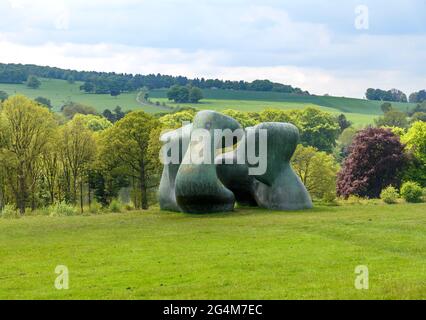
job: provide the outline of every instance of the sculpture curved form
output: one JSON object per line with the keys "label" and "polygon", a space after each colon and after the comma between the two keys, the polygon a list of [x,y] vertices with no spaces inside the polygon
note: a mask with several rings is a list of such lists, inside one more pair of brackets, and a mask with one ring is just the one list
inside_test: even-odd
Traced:
{"label": "sculpture curved form", "polygon": [[[175,193],[175,182],[177,174],[183,158],[187,150],[192,124],[190,124],[174,131],[168,132],[164,134],[160,137],[160,141],[165,145],[166,143],[168,147],[162,150],[165,154],[161,155],[164,166],[160,183],[159,192],[159,202],[161,210],[180,212],[181,210],[177,203]],[[178,162],[174,163],[167,163],[166,158],[172,156],[172,152],[176,152],[177,149],[178,155]]]}
{"label": "sculpture curved form", "polygon": [[[210,150],[204,150],[205,145],[192,137],[187,151],[177,173],[175,189],[177,203],[183,212],[200,214],[204,213],[225,212],[234,210],[235,198],[232,192],[226,188],[217,177],[214,159],[215,155],[217,149],[222,146],[214,141],[214,129],[222,130],[229,129],[233,131],[241,128],[238,122],[232,118],[213,111],[201,111],[194,118],[191,136],[195,132],[204,130],[205,132],[210,134]],[[192,155],[210,151],[209,163],[194,163],[191,161]]]}
{"label": "sculpture curved form", "polygon": [[267,169],[264,175],[255,176],[254,191],[254,195],[257,203],[262,207],[272,210],[296,210],[309,209],[313,207],[311,197],[300,179],[291,167],[290,161],[296,149],[299,139],[299,131],[294,125],[286,123],[263,123],[255,127],[248,129],[247,135],[255,135],[256,146],[259,144],[258,138],[258,134],[261,129],[266,129],[267,135]]}
{"label": "sculpture curved form", "polygon": [[245,160],[246,137],[244,137],[234,151],[222,154],[215,159],[217,175],[221,182],[230,190],[234,193],[237,203],[242,206],[254,207],[258,206],[254,196],[255,190],[255,181],[254,177],[249,175],[249,168],[246,163],[242,164],[238,163],[238,158],[241,157]]}

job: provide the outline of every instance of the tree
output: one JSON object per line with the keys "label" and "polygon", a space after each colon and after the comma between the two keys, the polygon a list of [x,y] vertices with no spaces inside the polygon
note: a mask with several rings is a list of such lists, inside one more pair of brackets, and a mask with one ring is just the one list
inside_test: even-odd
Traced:
{"label": "tree", "polygon": [[420,90],[422,91],[412,93],[409,98],[409,101],[412,103],[422,103],[426,101],[426,90]]}
{"label": "tree", "polygon": [[26,203],[29,197],[29,190],[34,190],[32,187],[39,172],[39,165],[40,157],[46,146],[54,126],[53,116],[48,110],[39,106],[34,102],[22,96],[14,96],[3,103],[3,109],[1,115],[0,128],[0,144],[3,156],[6,160],[2,164],[8,167],[10,186],[16,198],[16,205],[22,215],[25,213]]}
{"label": "tree", "polygon": [[54,204],[55,198],[56,190],[60,188],[59,183],[59,179],[61,166],[60,159],[60,145],[59,141],[61,141],[60,132],[58,128],[55,128],[52,132],[47,141],[46,148],[44,148],[41,157],[41,165],[42,175],[46,184],[49,193],[50,199],[50,204]]}
{"label": "tree", "polygon": [[383,188],[392,185],[398,187],[401,182],[401,173],[403,168],[406,163],[406,157],[404,153],[404,147],[401,143],[399,137],[393,134],[390,130],[381,128],[368,128],[359,132],[356,136],[350,149],[350,154],[344,162],[342,169],[338,174],[337,189],[338,195],[346,198],[353,194],[361,197],[378,198]]}
{"label": "tree", "polygon": [[342,132],[346,129],[352,126],[352,122],[348,120],[344,114],[340,114],[337,118],[337,122],[338,122],[340,128],[340,132]]}
{"label": "tree", "polygon": [[112,89],[110,90],[110,94],[112,97],[116,97],[119,96],[121,93],[121,91],[117,89]]}
{"label": "tree", "polygon": [[295,171],[301,179],[311,195],[313,197],[317,199],[334,199],[336,192],[336,179],[339,168],[338,164],[334,160],[333,156],[329,155],[324,152],[319,152],[315,147],[305,147],[299,144],[292,159],[292,165]]}
{"label": "tree", "polygon": [[89,129],[94,132],[102,131],[112,126],[112,123],[107,119],[101,116],[91,114],[85,115],[80,114],[76,114],[73,119],[75,119],[83,122],[85,126]]}
{"label": "tree", "polygon": [[70,84],[74,84],[75,83],[75,79],[74,76],[70,75],[67,77],[67,82]]}
{"label": "tree", "polygon": [[268,108],[259,113],[259,122],[287,122],[294,123],[295,121],[291,115],[288,111],[276,109]]}
{"label": "tree", "polygon": [[8,94],[4,91],[0,91],[0,102],[2,102],[8,99]]}
{"label": "tree", "polygon": [[352,144],[354,138],[358,130],[352,127],[349,127],[343,131],[337,140],[337,142],[335,154],[336,159],[341,163],[349,154],[349,148]]}
{"label": "tree", "polygon": [[34,100],[40,105],[46,107],[49,109],[52,109],[51,101],[49,99],[42,97],[38,97]]}
{"label": "tree", "polygon": [[63,114],[67,119],[71,119],[77,114],[78,114],[89,115],[87,114],[97,115],[97,112],[93,107],[84,105],[79,103],[71,102],[69,102],[61,108],[61,110]]}
{"label": "tree", "polygon": [[162,116],[159,120],[165,129],[176,129],[182,127],[182,125],[186,122],[192,122],[194,117],[196,113],[195,111],[187,110],[186,111],[182,111],[175,113],[168,114],[164,116]]}
{"label": "tree", "polygon": [[168,91],[167,94],[168,100],[172,100],[176,103],[185,103],[189,102],[190,94],[190,90],[186,87],[177,85],[173,85]]}
{"label": "tree", "polygon": [[412,109],[407,112],[407,115],[411,117],[412,116],[416,113],[421,112],[426,113],[426,102],[424,102],[416,105],[416,107]]}
{"label": "tree", "polygon": [[366,98],[369,100],[385,101],[400,102],[407,102],[407,96],[401,91],[397,89],[393,89],[386,91],[385,90],[369,88],[366,92]]}
{"label": "tree", "polygon": [[29,75],[26,84],[29,88],[36,89],[38,89],[39,88],[41,84],[40,80],[36,77],[32,75]]}
{"label": "tree", "polygon": [[377,127],[394,127],[407,128],[408,126],[408,121],[405,113],[395,110],[392,109],[384,114],[384,116],[374,120]]}
{"label": "tree", "polygon": [[340,128],[334,116],[328,113],[315,108],[307,108],[296,113],[294,118],[295,124],[300,129],[301,139],[301,143],[306,146],[312,146],[321,151],[331,153],[336,145],[336,140],[339,134]]}
{"label": "tree", "polygon": [[68,196],[75,205],[77,202],[77,188],[80,184],[80,199],[81,211],[83,211],[83,198],[82,189],[90,164],[94,160],[96,153],[96,144],[92,132],[87,127],[85,122],[82,118],[77,117],[65,124],[61,129],[61,133],[62,137],[61,142],[61,157],[64,168],[64,176],[66,177],[68,193],[71,185],[72,189],[72,197]]}
{"label": "tree", "polygon": [[404,180],[409,181],[414,181],[419,183],[424,187],[426,187],[426,122],[419,121],[414,123],[408,131],[402,138],[402,142],[406,144],[406,148],[410,155],[410,163],[405,173]]}
{"label": "tree", "polygon": [[94,93],[96,91],[96,87],[95,84],[89,81],[87,81],[82,85],[80,86],[80,90],[85,91],[87,93]]}
{"label": "tree", "polygon": [[411,118],[410,122],[415,123],[413,122],[421,121],[426,122],[426,112],[417,112],[413,114]]}
{"label": "tree", "polygon": [[227,115],[233,118],[238,121],[243,128],[253,127],[254,126],[258,124],[259,124],[259,115],[255,113],[246,112],[233,110],[226,110],[222,112],[224,113],[223,114]]}
{"label": "tree", "polygon": [[202,90],[196,87],[192,87],[190,90],[189,95],[189,102],[194,103],[199,103],[200,100],[203,99],[203,95]]}
{"label": "tree", "polygon": [[381,105],[381,109],[384,114],[392,110],[392,104],[388,102],[386,102]]}
{"label": "tree", "polygon": [[105,109],[102,114],[103,116],[104,117],[112,123],[114,123],[122,119],[126,114],[127,113],[123,112],[120,106],[116,106],[116,108],[112,111],[108,109]]}
{"label": "tree", "polygon": [[152,136],[152,132],[162,126],[158,120],[142,111],[135,111],[128,114],[121,120],[112,127],[104,131],[102,140],[104,145],[100,156],[107,161],[122,169],[125,174],[130,178],[134,178],[138,183],[141,197],[140,203],[141,209],[148,209],[148,190],[153,187],[158,185],[158,181],[159,177],[153,174],[158,166],[159,156],[157,155],[153,157],[148,150],[150,143],[154,143],[160,144],[158,135],[155,140]]}

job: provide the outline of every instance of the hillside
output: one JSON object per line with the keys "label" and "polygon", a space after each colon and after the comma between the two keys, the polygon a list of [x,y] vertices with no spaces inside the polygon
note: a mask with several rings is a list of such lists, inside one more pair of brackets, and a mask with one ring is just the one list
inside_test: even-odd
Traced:
{"label": "hillside", "polygon": [[[316,107],[334,114],[344,113],[352,121],[359,126],[372,123],[374,118],[382,114],[380,108],[381,102],[339,97],[299,95],[276,92],[241,91],[217,89],[203,89],[204,99],[198,104],[185,104],[185,106],[192,106],[198,109],[207,109],[218,110],[233,109],[243,111],[260,111],[266,108],[291,109],[297,109],[309,107]],[[119,105],[124,110],[140,109],[149,113],[164,112],[168,110],[161,106],[149,105],[138,102],[137,98],[138,92],[124,93],[116,97],[106,94],[88,94],[80,91],[81,81],[71,84],[64,80],[41,79],[43,85],[38,89],[31,89],[22,84],[0,84],[0,90],[6,91],[10,95],[23,94],[31,98],[42,96],[51,100],[55,111],[59,111],[60,107],[67,102],[72,101],[94,106],[100,113],[106,109],[112,109]],[[150,99],[153,103],[158,102],[174,107],[178,105],[168,101],[166,97],[167,89],[156,89],[149,92]],[[412,108],[414,104],[393,103],[393,106],[402,111]]]}

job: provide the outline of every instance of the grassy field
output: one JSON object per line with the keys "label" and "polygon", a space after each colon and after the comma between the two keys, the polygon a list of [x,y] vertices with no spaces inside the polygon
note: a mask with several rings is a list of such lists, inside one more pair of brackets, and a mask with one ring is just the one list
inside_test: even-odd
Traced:
{"label": "grassy field", "polygon": [[[160,212],[156,208],[144,213],[138,212],[98,216],[53,218],[49,217],[27,217],[17,220],[0,219],[0,299],[57,299],[311,299],[426,299],[426,204],[410,205],[403,204],[394,206],[376,205],[333,207],[320,207],[306,212],[269,212],[258,209],[238,209],[235,213],[200,216]],[[67,265],[70,273],[70,290],[58,291],[54,287],[56,265]],[[370,290],[361,291],[354,289],[355,269],[358,265],[368,265]]]}
{"label": "grassy field", "polygon": [[[322,96],[303,96],[274,92],[254,92],[248,91],[214,90],[202,90],[205,98],[198,104],[187,104],[183,106],[192,106],[198,109],[207,109],[220,111],[227,109],[233,109],[243,111],[261,111],[266,108],[289,109],[299,109],[309,107],[317,107],[325,111],[335,114],[343,113],[353,122],[357,125],[365,125],[373,123],[374,119],[382,114],[380,108],[381,102],[356,99]],[[139,109],[150,113],[165,112],[169,110],[159,106],[145,104],[137,101],[138,92],[125,93],[115,97],[105,94],[85,94],[79,90],[81,83],[77,82],[73,84],[61,80],[43,79],[40,89],[31,89],[22,84],[0,84],[0,90],[5,91],[10,95],[21,93],[31,98],[40,96],[48,98],[53,102],[55,112],[59,110],[62,105],[69,101],[77,102],[93,106],[100,112],[108,108],[113,109],[117,106],[121,106],[123,110],[132,110]],[[149,94],[152,102],[166,103],[173,107],[178,105],[167,100],[166,95],[167,89],[151,90]],[[410,104],[394,103],[395,108],[404,111],[415,106]]]}
{"label": "grassy field", "polygon": [[79,88],[82,83],[78,82],[71,84],[65,81],[49,79],[41,79],[42,85],[37,89],[31,89],[22,84],[4,84],[0,83],[0,90],[7,92],[9,95],[22,94],[34,99],[40,96],[50,99],[54,107],[54,111],[59,111],[61,106],[70,101],[81,103],[95,107],[98,112],[101,112],[106,109],[113,109],[117,106],[120,106],[124,110],[142,109],[150,113],[159,112],[157,107],[151,106],[146,106],[142,107],[136,100],[137,93],[124,93],[117,97],[113,97],[106,94],[87,94],[79,90]]}

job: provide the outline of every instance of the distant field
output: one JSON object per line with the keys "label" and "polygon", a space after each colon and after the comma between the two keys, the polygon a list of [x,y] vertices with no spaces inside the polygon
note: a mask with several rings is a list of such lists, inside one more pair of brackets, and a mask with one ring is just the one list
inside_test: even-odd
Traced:
{"label": "distant field", "polygon": [[[243,111],[261,111],[266,108],[289,109],[302,109],[308,107],[317,107],[325,111],[335,114],[339,114],[344,113],[350,121],[357,125],[365,125],[373,123],[374,119],[382,114],[380,107],[383,102],[357,99],[322,96],[304,96],[274,92],[233,91],[231,90],[217,90],[209,89],[203,91],[204,99],[198,104],[184,104],[200,109],[209,109],[218,110],[233,109]],[[153,102],[166,103],[171,106],[177,106],[165,98],[167,90],[163,89],[150,91],[150,97]],[[415,107],[414,105],[406,103],[393,103],[394,107],[402,111]]]}
{"label": "distant field", "polygon": [[[232,213],[201,216],[164,212],[154,209],[144,212],[56,218],[50,217],[27,217],[17,220],[0,219],[0,299],[426,299],[426,204],[406,205],[360,205],[336,207],[323,207],[301,212],[271,212],[266,210],[241,208]],[[66,265],[69,269],[69,290],[57,291],[54,286],[56,265]],[[357,290],[354,285],[356,277],[355,268],[361,265],[369,267],[369,290]]]}
{"label": "distant field", "polygon": [[116,97],[104,94],[87,94],[79,90],[82,83],[78,82],[70,85],[67,81],[48,79],[41,79],[42,83],[41,87],[38,89],[30,89],[24,85],[10,84],[4,84],[0,83],[0,90],[7,92],[9,95],[22,94],[31,98],[35,98],[41,96],[50,99],[55,108],[54,111],[59,111],[59,108],[64,104],[69,101],[77,102],[95,107],[98,112],[101,112],[106,109],[112,109],[119,105],[124,110],[142,109],[149,113],[158,112],[158,108],[149,106],[142,107],[136,100],[137,93],[126,93]]}
{"label": "distant field", "polygon": [[[288,103],[300,105],[314,105],[324,107],[331,108],[342,113],[354,113],[376,115],[382,114],[380,107],[383,102],[340,97],[318,96],[305,96],[290,94],[275,92],[234,91],[232,90],[217,90],[210,89],[202,91],[206,100],[227,100],[250,101],[257,101],[260,105],[264,102],[274,102],[282,104]],[[163,89],[149,91],[151,98],[166,98],[166,94],[167,90]],[[392,103],[395,108],[403,111],[414,106],[414,105],[403,103]],[[251,112],[256,110],[247,110]]]}
{"label": "distant field", "polygon": [[[335,114],[343,113],[353,122],[357,125],[365,125],[373,123],[374,118],[382,114],[380,107],[382,102],[357,99],[322,96],[304,96],[274,92],[259,92],[203,89],[204,99],[198,104],[184,104],[184,106],[192,106],[198,109],[208,109],[220,111],[227,109],[233,109],[243,111],[261,111],[266,108],[289,109],[300,109],[308,107],[317,107],[325,111]],[[106,109],[112,109],[119,105],[124,110],[132,110],[139,109],[149,113],[166,112],[168,110],[160,106],[142,104],[137,101],[137,92],[127,93],[114,97],[104,94],[87,94],[80,91],[80,81],[72,84],[62,80],[42,79],[42,86],[36,90],[28,88],[24,85],[8,84],[0,84],[0,89],[11,95],[20,93],[32,98],[40,96],[48,98],[53,102],[55,112],[64,104],[69,101],[77,102],[93,106],[100,112]],[[167,89],[158,89],[149,92],[151,101],[163,103],[174,107],[178,105],[168,101],[166,97]],[[394,107],[404,111],[415,106],[410,104],[393,103]]]}
{"label": "distant field", "polygon": [[[205,110],[215,110],[220,111],[230,109],[249,112],[250,111],[259,112],[267,108],[272,108],[285,110],[296,109],[303,109],[309,107],[315,107],[320,109],[337,115],[343,113],[340,111],[336,111],[336,109],[330,108],[308,103],[281,102],[265,101],[234,100],[225,100],[205,99],[200,102],[202,103],[194,104],[176,104],[164,98],[150,98],[153,102],[157,101],[161,103],[165,102],[170,106],[191,106],[198,109]],[[345,113],[348,119],[357,125],[366,125],[372,123],[376,116],[369,114],[349,113]]]}

